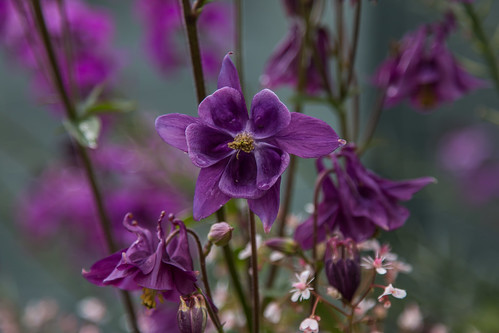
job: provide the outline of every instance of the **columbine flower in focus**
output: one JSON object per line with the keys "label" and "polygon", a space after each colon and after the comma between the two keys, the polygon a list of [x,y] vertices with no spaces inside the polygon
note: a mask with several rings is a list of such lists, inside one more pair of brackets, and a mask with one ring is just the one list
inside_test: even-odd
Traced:
{"label": "columbine flower in focus", "polygon": [[394,288],[392,284],[389,284],[385,289],[383,293],[378,297],[378,300],[380,300],[384,297],[390,295],[396,298],[401,299],[405,298],[407,294],[407,293],[405,290],[397,288]]}
{"label": "columbine flower in focus", "polygon": [[445,40],[455,24],[453,16],[449,15],[443,22],[432,25],[424,25],[416,30],[405,35],[395,48],[394,54],[385,61],[379,68],[374,78],[374,84],[386,91],[385,107],[391,107],[406,99],[410,100],[412,106],[416,109],[424,112],[435,108],[445,102],[453,102],[467,93],[484,85],[482,81],[475,78],[466,72],[457,62],[445,44]]}
{"label": "columbine flower in focus", "polygon": [[[137,0],[137,10],[145,29],[146,48],[152,61],[166,74],[180,67],[186,65],[187,51],[183,44],[184,30],[181,6],[177,0]],[[198,29],[203,69],[208,77],[215,77],[220,66],[220,59],[231,46],[234,32],[233,25],[233,7],[231,2],[225,1],[218,1],[204,5],[198,19]]]}
{"label": "columbine flower in focus", "polygon": [[262,220],[265,231],[269,232],[278,212],[280,197],[279,193],[281,177],[289,162],[289,154],[293,154],[306,158],[318,157],[331,152],[344,143],[329,125],[322,121],[300,113],[291,113],[272,91],[265,89],[256,94],[253,98],[249,117],[246,107],[237,72],[228,54],[224,59],[218,82],[218,90],[203,100],[198,109],[199,118],[178,114],[168,114],[157,118],[156,123],[157,132],[165,142],[188,153],[193,164],[201,168],[196,186],[193,207],[194,220],[199,220],[212,214],[225,204],[230,198],[243,198],[248,200],[249,207]]}
{"label": "columbine flower in focus", "polygon": [[307,281],[311,275],[311,271],[305,270],[299,274],[301,275],[295,274],[297,281],[292,284],[293,288],[289,292],[294,294],[291,297],[291,301],[294,302],[305,300],[310,298],[312,287],[309,287],[309,284],[312,282],[313,278],[311,280]]}
{"label": "columbine flower in focus", "polygon": [[[363,241],[371,237],[378,227],[388,231],[396,229],[402,226],[409,216],[409,211],[398,202],[410,200],[413,194],[436,180],[431,177],[424,177],[411,180],[399,181],[392,181],[380,177],[364,167],[356,153],[354,145],[348,144],[338,153],[329,155],[333,162],[333,167],[337,182],[333,182],[332,178],[327,177],[322,184],[324,195],[323,201],[318,205],[318,242],[323,241],[328,233],[339,230],[345,238],[351,238],[357,242]],[[313,215],[297,228],[294,237],[303,248],[308,249],[312,247],[313,231]],[[318,171],[321,172],[326,169],[321,158],[317,162]],[[344,158],[344,168],[340,164],[340,159]]]}
{"label": "columbine flower in focus", "polygon": [[[177,301],[179,296],[192,293],[195,289],[196,275],[193,270],[192,260],[190,254],[186,228],[182,221],[169,217],[166,234],[163,224],[164,212],[158,222],[157,231],[141,226],[130,214],[126,214],[123,224],[128,231],[135,234],[138,239],[129,247],[115,253],[95,263],[89,271],[83,270],[82,275],[90,282],[99,286],[111,285],[126,290],[135,290],[144,289],[141,298],[144,305],[149,308],[156,308],[157,298],[160,302],[164,298]],[[165,240],[174,230],[175,225],[179,228],[179,233],[166,245]]]}
{"label": "columbine flower in focus", "polygon": [[319,331],[319,326],[318,322],[315,318],[315,315],[314,318],[310,317],[311,318],[307,318],[301,322],[299,327],[300,331],[302,331],[308,333],[318,333]]}

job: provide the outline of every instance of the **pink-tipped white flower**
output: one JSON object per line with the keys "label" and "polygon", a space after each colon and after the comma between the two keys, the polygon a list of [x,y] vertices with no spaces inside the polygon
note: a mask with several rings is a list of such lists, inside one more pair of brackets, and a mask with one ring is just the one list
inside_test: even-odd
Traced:
{"label": "pink-tipped white flower", "polygon": [[294,302],[305,300],[310,298],[311,291],[314,288],[309,287],[310,282],[312,282],[313,278],[308,281],[310,275],[312,271],[306,270],[299,274],[301,275],[296,274],[297,281],[292,284],[293,288],[289,291],[294,294],[291,297],[291,301]]}
{"label": "pink-tipped white flower", "polygon": [[299,327],[300,331],[302,331],[308,333],[318,333],[319,331],[319,326],[318,321],[314,318],[306,318],[306,319],[302,321]]}
{"label": "pink-tipped white flower", "polygon": [[265,309],[264,314],[263,314],[265,318],[271,322],[271,323],[276,324],[280,321],[282,313],[282,310],[278,302],[270,302],[266,308]]}
{"label": "pink-tipped white flower", "polygon": [[387,273],[387,269],[391,269],[392,268],[391,263],[387,262],[384,262],[386,257],[377,255],[374,259],[371,257],[363,257],[362,260],[361,266],[367,269],[375,269],[378,274],[383,275]]}
{"label": "pink-tipped white flower", "polygon": [[392,284],[389,284],[385,289],[383,293],[378,297],[378,301],[379,300],[385,296],[391,295],[392,296],[399,299],[402,299],[406,297],[407,293],[405,290],[397,288],[394,288]]}

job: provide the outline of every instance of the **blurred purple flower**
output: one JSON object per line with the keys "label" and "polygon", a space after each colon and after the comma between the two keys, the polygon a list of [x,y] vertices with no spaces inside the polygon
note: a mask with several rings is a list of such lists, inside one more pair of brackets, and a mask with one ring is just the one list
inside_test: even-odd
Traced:
{"label": "blurred purple flower", "polygon": [[[86,97],[94,87],[100,84],[107,83],[112,79],[118,68],[121,61],[117,51],[110,48],[114,33],[114,25],[110,16],[101,9],[90,7],[84,2],[77,0],[67,0],[64,4],[69,31],[65,33],[66,23],[64,17],[61,13],[61,8],[57,1],[53,0],[43,1],[43,10],[47,26],[62,72],[65,85],[69,86],[68,81],[72,77],[80,95]],[[16,6],[9,0],[4,0],[6,8],[5,19],[3,23],[3,34],[0,33],[2,42],[20,65],[34,71],[34,86],[40,95],[54,94],[55,90],[50,82],[45,57],[40,55],[45,54],[43,45],[36,31],[34,20],[28,7],[21,2]],[[67,45],[67,34],[71,39],[71,53],[68,59]],[[23,14],[19,14],[18,8],[22,8]]]}
{"label": "blurred purple flower", "polygon": [[[138,0],[136,6],[145,29],[146,48],[153,63],[157,66],[167,75],[177,68],[186,64],[187,50],[182,40],[184,33],[182,13],[178,0]],[[219,1],[205,5],[198,19],[198,30],[201,47],[201,56],[205,73],[209,77],[215,77],[220,67],[219,59],[230,49],[233,42],[232,3],[225,1]]]}
{"label": "blurred purple flower", "polygon": [[330,153],[344,143],[329,125],[322,121],[299,113],[290,113],[286,107],[272,91],[265,89],[255,95],[252,101],[250,118],[248,115],[237,72],[228,54],[224,59],[218,82],[218,90],[203,100],[198,109],[199,118],[178,114],[169,114],[157,118],[156,123],[157,132],[165,142],[188,153],[194,165],[201,168],[196,187],[194,199],[193,216],[197,220],[207,217],[224,205],[231,198],[247,198],[251,210],[260,217],[267,233],[270,229],[279,209],[279,192],[281,176],[289,162],[289,153],[306,158],[318,157]]}
{"label": "blurred purple flower", "polygon": [[[170,179],[190,179],[195,173],[189,174],[188,169],[180,163],[180,157],[175,150],[168,149],[168,159],[157,161],[151,158],[148,152],[136,146],[123,146],[108,144],[93,152],[92,158],[94,162],[97,175],[103,182],[102,188],[106,206],[118,243],[125,244],[131,240],[130,233],[124,232],[121,221],[127,212],[132,212],[139,221],[154,221],[159,211],[166,210],[177,213],[187,207],[187,192],[174,184]],[[63,232],[72,233],[72,249],[86,249],[80,253],[88,254],[87,243],[92,242],[102,246],[95,248],[96,252],[104,248],[104,239],[98,219],[94,201],[86,176],[80,167],[67,162],[59,162],[51,166],[40,175],[35,186],[24,194],[18,204],[18,219],[27,235],[31,237],[32,241],[43,240],[54,237]],[[169,147],[158,147],[152,140],[147,146],[153,149],[164,149]]]}
{"label": "blurred purple flower", "polygon": [[158,304],[155,309],[143,311],[139,316],[138,320],[140,331],[144,333],[164,333],[166,330],[170,333],[180,333],[177,323],[177,317],[178,305],[171,303],[166,303]]}
{"label": "blurred purple flower", "polygon": [[397,44],[393,53],[378,69],[373,80],[374,84],[386,91],[385,107],[391,107],[406,99],[410,99],[411,105],[416,109],[423,112],[433,109],[443,103],[455,101],[470,91],[483,86],[484,82],[475,78],[465,71],[457,62],[445,44],[445,39],[456,24],[452,15],[447,15],[446,19],[440,23],[432,25],[423,25],[415,31],[405,35],[401,41]]}
{"label": "blurred purple flower", "polygon": [[[275,49],[267,62],[263,73],[260,80],[261,85],[266,88],[275,89],[287,84],[297,90],[299,80],[300,52],[304,30],[302,26],[299,22],[293,22],[288,33]],[[329,74],[328,55],[330,47],[328,32],[325,28],[316,28],[315,34],[311,34],[315,40],[315,46],[318,52],[321,64],[318,67],[312,54],[308,53],[304,54],[306,67],[305,79],[306,83],[306,91],[310,94],[317,94],[324,89],[324,80],[321,71]]]}
{"label": "blurred purple flower", "polygon": [[[336,185],[330,177],[326,177],[322,184],[324,199],[318,206],[318,229],[317,236],[319,242],[323,241],[327,235],[339,230],[345,238],[351,238],[357,242],[363,241],[371,237],[378,227],[388,231],[396,229],[402,226],[409,216],[409,211],[398,202],[410,200],[413,194],[435,180],[434,178],[426,177],[403,181],[392,181],[379,177],[371,171],[364,168],[355,152],[355,145],[349,144],[338,153],[330,155],[337,181]],[[296,229],[295,238],[303,248],[311,248],[313,243],[313,218],[312,216]],[[325,168],[320,158],[317,162],[318,171],[323,172]],[[340,167],[339,158],[344,158],[344,168]]]}
{"label": "blurred purple flower", "polygon": [[[196,277],[190,255],[187,231],[183,222],[170,215],[166,226],[162,225],[164,212],[158,222],[156,230],[147,226],[141,225],[133,218],[132,214],[127,214],[123,222],[124,227],[131,233],[135,234],[137,238],[131,246],[96,262],[89,271],[83,270],[82,275],[90,282],[99,286],[111,285],[126,290],[132,290],[145,289],[142,298],[143,304],[150,308],[156,308],[156,292],[161,292],[162,296],[173,301],[177,301],[180,295],[187,295],[195,290]],[[166,245],[166,241],[174,231],[177,226],[180,231]]]}

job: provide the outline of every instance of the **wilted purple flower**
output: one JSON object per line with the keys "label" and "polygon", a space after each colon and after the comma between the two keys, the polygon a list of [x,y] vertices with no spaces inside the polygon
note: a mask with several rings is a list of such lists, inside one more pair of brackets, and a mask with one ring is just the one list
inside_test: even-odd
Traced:
{"label": "wilted purple flower", "polygon": [[337,238],[333,238],[328,241],[324,260],[325,262],[325,271],[330,285],[339,291],[345,300],[351,302],[356,291],[360,284],[361,277],[360,256],[355,242],[351,239],[341,240]]}
{"label": "wilted purple flower", "polygon": [[203,100],[198,109],[199,118],[178,114],[169,114],[156,118],[156,129],[163,140],[171,145],[188,153],[194,165],[201,168],[196,186],[193,209],[194,219],[198,220],[209,216],[221,207],[231,198],[247,198],[250,209],[259,216],[268,232],[277,215],[279,207],[279,192],[281,176],[289,162],[289,153],[306,158],[318,157],[329,153],[344,143],[329,125],[322,121],[299,113],[290,113],[286,107],[272,91],[265,89],[254,96],[249,117],[235,66],[228,55],[224,59],[218,82],[218,90]]}
{"label": "wilted purple flower", "polygon": [[[182,11],[178,0],[137,0],[137,7],[141,20],[145,28],[146,47],[150,57],[156,66],[167,74],[181,66],[186,65],[187,51],[183,42],[184,34]],[[232,44],[234,30],[232,26],[232,2],[217,1],[204,6],[198,19],[198,29],[201,47],[201,57],[205,74],[210,77],[215,77],[220,66],[219,59],[225,54]]]}
{"label": "wilted purple flower", "polygon": [[[338,153],[329,155],[333,162],[333,168],[338,182],[334,183],[330,177],[326,177],[322,184],[324,199],[318,206],[318,241],[323,241],[327,234],[339,230],[345,238],[351,238],[358,242],[369,239],[378,227],[388,231],[396,229],[402,226],[409,216],[409,211],[398,202],[410,200],[413,194],[428,184],[434,182],[435,178],[425,177],[403,181],[392,181],[379,177],[371,171],[364,168],[355,152],[355,146],[351,144],[346,146]],[[313,217],[310,217],[296,229],[295,238],[304,248],[311,248],[313,236]],[[320,158],[317,164],[319,173],[326,169]],[[340,167],[339,159],[344,158],[344,168]]]}
{"label": "wilted purple flower", "polygon": [[[115,253],[95,263],[89,271],[83,270],[82,274],[90,282],[99,286],[111,285],[126,290],[134,290],[143,289],[142,302],[149,308],[156,308],[156,297],[164,297],[170,300],[178,300],[179,295],[187,295],[195,290],[196,275],[194,271],[190,255],[188,238],[185,226],[181,220],[175,220],[171,215],[166,226],[162,225],[164,212],[158,221],[157,230],[141,225],[133,218],[132,214],[127,214],[123,222],[124,227],[130,232],[136,234],[137,240],[129,247]],[[176,226],[180,232],[166,244],[165,240],[174,232]]]}
{"label": "wilted purple flower", "polygon": [[[304,31],[302,25],[295,21],[291,26],[289,32],[278,45],[267,62],[263,73],[260,80],[262,86],[271,89],[275,89],[285,85],[291,86],[296,89],[298,85],[299,78],[300,56],[300,52]],[[330,48],[328,32],[325,28],[316,28],[315,34],[311,34],[314,39],[314,44],[317,49],[321,64],[317,64],[310,50],[306,50],[304,63],[306,67],[305,77],[306,85],[306,91],[310,94],[318,94],[324,87],[324,79],[321,71],[329,74],[328,55]]]}
{"label": "wilted purple flower", "polygon": [[396,46],[392,56],[382,63],[374,77],[374,84],[381,88],[386,90],[385,107],[391,107],[408,98],[413,107],[423,112],[432,109],[445,102],[453,102],[470,91],[483,86],[483,82],[475,78],[465,71],[457,62],[445,44],[445,40],[455,24],[453,16],[448,15],[443,22],[433,25],[423,25],[415,31],[406,34]]}
{"label": "wilted purple flower", "polygon": [[[70,76],[74,81],[79,93],[85,98],[95,86],[105,83],[109,83],[119,66],[120,60],[118,53],[110,47],[114,32],[114,25],[110,16],[101,9],[97,9],[89,6],[84,2],[77,0],[65,1],[62,9],[58,1],[53,0],[43,1],[43,10],[48,31],[50,35],[63,77],[64,83],[68,88]],[[6,18],[3,24],[3,34],[0,33],[2,42],[21,65],[34,71],[34,79],[35,87],[44,95],[56,92],[50,81],[47,69],[44,47],[36,29],[35,21],[28,6],[21,2],[16,6],[10,1],[4,1],[6,5]],[[67,36],[71,38],[70,57],[68,60]],[[19,7],[23,9],[22,15],[17,11]],[[61,9],[65,10],[66,14],[61,16]],[[70,30],[66,32],[66,22]]]}

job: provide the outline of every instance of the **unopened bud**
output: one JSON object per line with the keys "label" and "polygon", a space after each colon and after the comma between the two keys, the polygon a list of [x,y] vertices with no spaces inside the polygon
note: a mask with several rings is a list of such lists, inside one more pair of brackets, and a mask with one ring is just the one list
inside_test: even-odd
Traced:
{"label": "unopened bud", "polygon": [[202,333],[204,332],[207,320],[207,310],[205,302],[203,296],[199,294],[195,295],[189,296],[184,297],[180,295],[180,304],[177,316],[178,327],[181,333]]}
{"label": "unopened bud", "polygon": [[220,222],[212,225],[208,234],[208,240],[214,244],[218,246],[223,246],[227,245],[230,240],[231,240],[233,227],[231,227],[228,223],[224,222]]}
{"label": "unopened bud", "polygon": [[273,238],[265,242],[266,246],[275,251],[278,251],[283,253],[287,255],[293,255],[297,253],[299,249],[299,246],[297,242],[292,239],[288,238]]}

